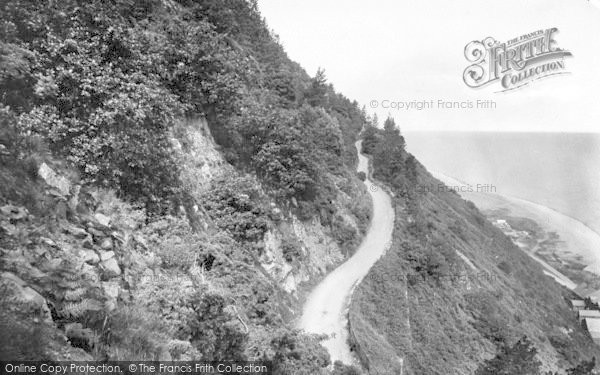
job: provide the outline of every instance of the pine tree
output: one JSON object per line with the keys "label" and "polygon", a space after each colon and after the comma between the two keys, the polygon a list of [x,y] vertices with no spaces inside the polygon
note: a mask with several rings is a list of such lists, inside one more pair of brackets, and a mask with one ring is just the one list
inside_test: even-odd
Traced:
{"label": "pine tree", "polygon": [[388,117],[384,123],[383,135],[381,140],[378,144],[376,149],[373,154],[374,158],[374,163],[379,166],[380,173],[383,178],[393,179],[399,175],[404,171],[405,142],[403,137],[400,135],[400,131],[392,117]]}
{"label": "pine tree", "polygon": [[377,130],[374,126],[366,125],[362,135],[363,140],[362,145],[362,152],[366,154],[372,154],[376,147],[378,142],[377,135]]}
{"label": "pine tree", "polygon": [[307,99],[308,103],[312,106],[319,107],[327,107],[328,102],[327,97],[327,80],[324,69],[319,68],[314,78],[312,78],[310,87],[307,94]]}

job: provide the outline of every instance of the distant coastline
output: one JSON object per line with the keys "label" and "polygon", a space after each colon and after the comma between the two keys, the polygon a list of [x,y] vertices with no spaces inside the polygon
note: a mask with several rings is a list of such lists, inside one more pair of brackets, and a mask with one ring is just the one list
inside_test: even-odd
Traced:
{"label": "distant coastline", "polygon": [[[494,193],[476,192],[458,192],[463,198],[472,201],[496,225],[500,227],[504,225],[503,231],[511,237],[515,243],[541,264],[545,268],[544,272],[561,284],[586,296],[591,295],[600,289],[600,235],[588,226],[580,221],[551,208],[522,199]],[[436,171],[430,171],[435,178],[450,186],[462,185],[466,183]],[[509,221],[518,222],[520,218],[530,219],[531,223],[525,226],[513,225],[512,229],[506,222]],[[513,235],[524,229],[525,236]]]}
{"label": "distant coastline", "polygon": [[600,143],[600,134],[578,133],[439,132],[409,132],[405,134],[408,149],[430,170],[434,170],[460,181],[462,185],[487,185],[494,186],[496,190],[489,190],[503,196],[510,197],[546,207],[584,224],[596,233],[600,233]]}

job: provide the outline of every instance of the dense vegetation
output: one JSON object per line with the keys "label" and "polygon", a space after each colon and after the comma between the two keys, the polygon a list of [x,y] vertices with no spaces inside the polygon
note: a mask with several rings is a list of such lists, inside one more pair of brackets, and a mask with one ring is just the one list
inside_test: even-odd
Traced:
{"label": "dense vegetation", "polygon": [[[423,192],[418,185],[437,184],[405,149],[404,140],[393,120],[387,119],[379,130],[355,104],[336,92],[321,69],[312,78],[288,57],[259,14],[255,0],[71,0],[59,1],[5,0],[0,5],[0,359],[32,359],[273,360],[276,374],[359,374],[358,368],[332,362],[317,338],[290,329],[299,302],[262,267],[269,237],[279,248],[286,268],[309,268],[305,245],[294,230],[298,221],[313,223],[320,240],[335,242],[345,257],[351,254],[370,220],[360,175],[353,173],[356,156],[354,142],[365,125],[363,148],[373,158],[374,176],[395,192],[398,218],[393,247],[356,291],[350,319],[364,363],[374,373],[396,373],[398,364],[417,374],[474,373],[497,373],[515,358],[526,358],[535,374],[538,357],[542,363],[559,356],[558,367],[580,364],[569,373],[585,374],[593,364],[581,361],[598,353],[557,298],[563,291],[547,282],[537,268],[475,210],[452,193]],[[448,276],[458,273],[474,274],[461,262],[458,249],[494,279],[476,279],[466,290],[447,286]],[[216,151],[196,138],[214,138],[228,165],[210,165],[197,156]],[[209,178],[198,171],[207,166],[219,172]],[[195,128],[206,119],[210,135]],[[532,339],[518,342],[524,332]]]}
{"label": "dense vegetation", "polygon": [[[321,69],[312,78],[288,57],[259,14],[256,1],[236,0],[77,0],[55,1],[10,0],[0,3],[0,235],[0,270],[20,283],[32,286],[48,303],[52,319],[41,322],[23,306],[16,309],[1,309],[2,359],[59,359],[66,350],[78,359],[275,359],[277,374],[328,373],[329,357],[316,338],[289,329],[297,302],[261,266],[267,234],[278,239],[284,260],[293,269],[307,268],[305,247],[294,231],[294,219],[310,223],[340,248],[344,257],[350,255],[368,225],[369,211],[363,187],[353,170],[356,159],[355,141],[366,120],[365,112],[332,88]],[[200,163],[198,156],[215,150],[199,148],[197,136],[214,139],[229,165],[216,167]],[[52,170],[70,182],[66,192],[46,185],[39,172]],[[2,302],[16,304],[23,290],[1,278],[0,286],[11,285]],[[337,363],[332,370],[335,374],[356,373],[356,369]],[[219,173],[203,181],[201,169],[208,166]],[[195,126],[207,121],[210,135]]]}
{"label": "dense vegetation", "polygon": [[371,270],[355,292],[350,310],[350,323],[357,353],[372,374],[389,374],[391,368],[395,373],[434,374],[540,374],[549,371],[573,371],[578,366],[582,369],[590,367],[588,361],[600,352],[577,321],[567,302],[571,294],[543,274],[539,266],[485,219],[472,203],[464,201],[455,192],[438,188],[441,183],[432,177],[404,148],[404,142],[392,119],[387,119],[382,129],[370,125],[363,134],[363,150],[373,156],[374,177],[393,192],[396,211],[395,229],[390,250]]}
{"label": "dense vegetation", "polygon": [[321,70],[312,80],[300,67],[290,61],[259,15],[255,2],[127,0],[81,2],[71,0],[62,2],[8,1],[2,3],[2,42],[0,49],[3,71],[0,83],[3,114],[18,134],[41,135],[56,155],[63,156],[77,168],[85,181],[116,189],[119,193],[144,204],[150,212],[165,212],[173,201],[182,197],[178,163],[169,140],[182,117],[206,117],[218,142],[224,146],[229,160],[238,166],[256,171],[280,199],[295,198],[313,203],[328,200],[328,182],[323,179],[323,170],[341,173],[343,162],[353,162],[354,149],[350,147],[364,121],[364,114],[351,102],[333,91]]}

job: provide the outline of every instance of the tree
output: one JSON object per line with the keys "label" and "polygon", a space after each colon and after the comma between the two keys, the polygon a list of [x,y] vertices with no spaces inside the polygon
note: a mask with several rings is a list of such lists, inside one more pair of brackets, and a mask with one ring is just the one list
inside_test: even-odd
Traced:
{"label": "tree", "polygon": [[280,375],[306,375],[325,374],[327,366],[331,363],[329,353],[320,344],[317,337],[313,336],[304,335],[296,331],[290,331],[283,329],[276,333],[276,337],[272,340],[271,345],[275,353],[272,359],[274,367],[273,374]]}
{"label": "tree", "polygon": [[244,349],[248,338],[246,333],[243,332],[238,322],[225,309],[226,306],[224,297],[218,294],[203,294],[199,291],[193,298],[191,302],[193,313],[190,314],[188,326],[191,332],[190,342],[199,352],[204,360],[229,360],[233,361],[246,359]]}
{"label": "tree", "polygon": [[374,114],[370,122],[370,123],[373,127],[378,128],[379,124],[379,120],[377,115],[375,112]]}
{"label": "tree", "polygon": [[377,129],[373,126],[366,124],[362,136],[363,140],[362,145],[362,152],[366,154],[373,154],[378,142],[377,133]]}
{"label": "tree", "polygon": [[479,366],[475,373],[477,375],[512,375],[516,374],[523,375],[540,375],[540,370],[541,362],[536,358],[537,350],[527,336],[524,336],[512,346],[504,345],[498,354],[494,358],[487,360]]}
{"label": "tree", "polygon": [[325,75],[325,71],[323,69],[319,68],[314,78],[312,78],[310,86],[308,91],[306,95],[307,102],[312,106],[317,106],[326,107],[328,103],[327,98],[327,79]]}
{"label": "tree", "polygon": [[388,116],[384,122],[384,124],[383,128],[386,135],[393,136],[399,136],[400,132],[396,125],[394,120],[392,116]]}
{"label": "tree", "polygon": [[417,166],[417,162],[415,158],[411,153],[406,159],[405,164],[406,175],[407,179],[413,188],[416,187],[418,180]]}
{"label": "tree", "polygon": [[394,120],[392,117],[388,117],[385,121],[382,137],[377,148],[373,154],[374,159],[374,163],[377,167],[375,175],[390,181],[404,171],[404,165],[405,143],[404,138],[400,135],[400,131],[396,125]]}

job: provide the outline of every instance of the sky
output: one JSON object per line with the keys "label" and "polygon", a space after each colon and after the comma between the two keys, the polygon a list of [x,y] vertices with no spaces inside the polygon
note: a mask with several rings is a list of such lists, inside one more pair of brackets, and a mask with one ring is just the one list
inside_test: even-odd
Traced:
{"label": "sky", "polygon": [[[600,35],[600,0],[506,0],[500,1],[478,0],[380,0],[376,1],[342,0],[259,0],[259,7],[269,26],[278,36],[290,58],[298,62],[313,76],[320,66],[337,91],[365,106],[370,113],[376,113],[381,122],[390,114],[403,131],[510,131],[533,132],[600,132]],[[463,83],[463,72],[469,64],[464,55],[465,46],[472,41],[492,37],[502,42],[539,30],[553,27],[559,30],[555,37],[558,47],[569,51],[574,55],[564,60],[568,73],[536,81],[520,89],[504,92],[498,83],[474,90]],[[412,102],[434,101],[431,108],[391,109],[392,102]],[[490,104],[477,109],[477,100]],[[470,102],[474,108],[458,108]]]}

